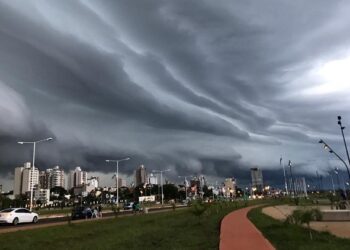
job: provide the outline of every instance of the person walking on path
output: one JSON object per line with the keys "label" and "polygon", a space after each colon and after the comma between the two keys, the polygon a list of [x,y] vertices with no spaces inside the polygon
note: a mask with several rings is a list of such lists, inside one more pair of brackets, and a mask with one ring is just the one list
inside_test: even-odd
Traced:
{"label": "person walking on path", "polygon": [[254,207],[248,207],[232,212],[224,217],[221,223],[220,238],[220,250],[231,250],[235,249],[240,250],[276,250],[272,245],[262,234],[247,217],[247,213]]}
{"label": "person walking on path", "polygon": [[102,207],[100,204],[98,207],[98,214],[99,218],[102,218]]}

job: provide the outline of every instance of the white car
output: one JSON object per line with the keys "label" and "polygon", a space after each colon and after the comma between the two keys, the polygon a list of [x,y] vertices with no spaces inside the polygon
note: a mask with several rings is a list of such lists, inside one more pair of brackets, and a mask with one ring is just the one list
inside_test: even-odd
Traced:
{"label": "white car", "polygon": [[0,223],[9,223],[15,225],[19,223],[28,223],[32,222],[33,223],[37,223],[39,218],[38,214],[31,211],[25,208],[6,208],[8,209],[1,210],[0,213]]}

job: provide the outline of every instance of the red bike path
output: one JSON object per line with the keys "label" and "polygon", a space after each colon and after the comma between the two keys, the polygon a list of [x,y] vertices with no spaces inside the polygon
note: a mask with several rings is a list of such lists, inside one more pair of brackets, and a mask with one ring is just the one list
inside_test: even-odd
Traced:
{"label": "red bike path", "polygon": [[221,223],[220,240],[220,250],[273,250],[275,249],[272,245],[262,234],[247,217],[247,213],[255,207],[248,207],[232,212],[223,218]]}

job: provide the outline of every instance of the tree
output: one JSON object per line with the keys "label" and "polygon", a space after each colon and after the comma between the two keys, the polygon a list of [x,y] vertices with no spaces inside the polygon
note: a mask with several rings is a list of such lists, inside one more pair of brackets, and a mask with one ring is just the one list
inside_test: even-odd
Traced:
{"label": "tree", "polygon": [[306,224],[308,228],[309,234],[311,240],[313,239],[312,235],[312,231],[310,227],[310,222],[313,221],[318,221],[322,219],[322,215],[319,209],[304,210],[296,209],[298,210],[294,210],[293,213],[286,218],[286,222],[289,223],[299,225]]}
{"label": "tree", "polygon": [[58,186],[54,187],[50,189],[50,194],[54,194],[54,197],[55,195],[58,199],[62,200],[64,197],[64,195],[68,194],[68,191],[62,187]]}
{"label": "tree", "polygon": [[208,198],[212,197],[213,193],[213,190],[208,188],[207,184],[206,186],[205,184],[202,189],[204,194],[204,197],[208,197]]}
{"label": "tree", "polygon": [[164,198],[165,200],[176,199],[178,196],[178,188],[173,184],[164,184],[163,187]]}
{"label": "tree", "polygon": [[120,188],[119,189],[119,198],[123,200],[131,200],[133,198],[133,194],[132,193],[128,187],[122,187]]}
{"label": "tree", "polygon": [[134,189],[134,200],[139,200],[137,199],[141,196],[144,196],[145,194],[144,184],[141,184],[137,186]]}
{"label": "tree", "polygon": [[301,223],[304,224],[304,222],[307,226],[309,231],[310,239],[313,240],[312,233],[310,226],[310,222],[315,220],[318,221],[322,219],[322,215],[319,209],[310,209],[312,210],[308,210],[304,211],[304,212],[301,217]]}
{"label": "tree", "polygon": [[244,193],[244,191],[240,188],[236,188],[236,197],[241,198],[239,197],[243,197]]}
{"label": "tree", "polygon": [[200,220],[203,213],[207,210],[207,206],[204,204],[203,204],[202,200],[196,200],[191,207],[191,213],[198,217],[199,221],[200,224],[201,221]]}

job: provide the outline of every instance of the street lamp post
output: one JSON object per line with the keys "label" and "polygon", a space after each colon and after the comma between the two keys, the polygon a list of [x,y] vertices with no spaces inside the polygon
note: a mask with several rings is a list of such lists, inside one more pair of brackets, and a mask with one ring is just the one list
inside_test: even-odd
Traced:
{"label": "street lamp post", "polygon": [[333,178],[332,171],[327,172],[329,173],[331,180],[333,191],[334,196],[335,194],[335,188]]}
{"label": "street lamp post", "polygon": [[162,196],[161,203],[163,206],[164,200],[163,185],[163,181],[162,176],[164,171],[165,172],[170,171],[170,169],[166,169],[168,170],[152,170],[152,172],[156,173],[160,173],[161,177],[161,190]]}
{"label": "street lamp post", "polygon": [[345,166],[347,170],[349,180],[350,182],[350,173],[349,168],[345,161],[329,146],[325,141],[321,139],[319,142],[319,143],[323,144],[325,149],[328,149],[329,153],[331,153],[335,155]]}
{"label": "street lamp post", "polygon": [[106,160],[106,162],[114,162],[112,163],[116,162],[117,164],[117,172],[116,177],[117,181],[116,181],[117,197],[117,207],[119,207],[119,162],[130,160],[130,158],[128,157],[125,158],[117,160]]}
{"label": "street lamp post", "polygon": [[338,116],[338,124],[340,127],[343,139],[344,144],[346,151],[347,156],[349,165],[350,165],[350,159],[348,150],[345,138],[344,133],[345,126],[342,126],[341,120],[341,116]]}
{"label": "street lamp post", "polygon": [[292,183],[293,195],[294,198],[296,196],[296,192],[295,188],[293,175],[292,172],[292,164],[290,160],[289,159],[288,165],[290,168],[291,179]]}
{"label": "street lamp post", "polygon": [[284,175],[284,179],[285,185],[286,195],[288,195],[288,187],[286,177],[285,167],[283,162],[282,155],[280,158],[280,164],[283,168]]}
{"label": "street lamp post", "polygon": [[336,169],[335,167],[334,172],[337,176],[337,181],[339,191],[341,188],[340,184],[339,173],[338,168],[337,167]]}
{"label": "street lamp post", "polygon": [[33,201],[33,187],[34,189],[33,180],[33,176],[35,168],[34,169],[35,161],[36,145],[37,143],[49,141],[53,139],[54,138],[49,137],[41,140],[29,142],[19,141],[18,144],[33,144],[33,150],[32,167],[32,171],[30,177],[30,211],[32,211]]}

